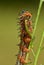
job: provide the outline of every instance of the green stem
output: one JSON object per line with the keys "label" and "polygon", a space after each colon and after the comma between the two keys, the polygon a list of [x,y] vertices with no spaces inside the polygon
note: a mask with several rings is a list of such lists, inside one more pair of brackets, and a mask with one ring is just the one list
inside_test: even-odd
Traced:
{"label": "green stem", "polygon": [[[35,33],[38,21],[40,13],[40,12],[42,5],[42,1],[40,0],[40,2],[37,15],[34,28],[33,35],[32,33],[32,38],[33,38]],[[28,61],[29,53],[27,53],[26,57],[26,61],[27,59]],[[30,49],[30,44],[28,48],[29,49]],[[33,42],[29,43],[31,44]],[[29,32],[28,31],[28,33],[29,33]]]}
{"label": "green stem", "polygon": [[35,57],[35,53],[34,53],[33,49],[31,49],[34,57]]}
{"label": "green stem", "polygon": [[40,44],[35,57],[34,65],[37,65],[38,56],[39,56],[41,50],[41,46],[44,38],[44,33],[43,33]]}
{"label": "green stem", "polygon": [[25,28],[27,32],[29,35],[30,36],[32,36],[32,34],[30,33],[26,23],[27,23],[27,20],[25,20]]}
{"label": "green stem", "polygon": [[36,28],[38,21],[41,9],[42,5],[43,2],[40,0],[40,2],[37,15],[35,23],[34,29],[32,37],[34,36],[36,29]]}

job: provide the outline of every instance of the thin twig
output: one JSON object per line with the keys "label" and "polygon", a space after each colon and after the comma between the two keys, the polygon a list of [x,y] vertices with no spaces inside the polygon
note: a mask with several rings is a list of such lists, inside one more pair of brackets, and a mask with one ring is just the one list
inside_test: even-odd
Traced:
{"label": "thin twig", "polygon": [[31,49],[32,52],[34,57],[35,57],[35,54],[33,49]]}
{"label": "thin twig", "polygon": [[44,31],[41,39],[40,44],[37,51],[35,58],[34,65],[37,65],[38,56],[39,56],[41,50],[41,46],[44,38]]}

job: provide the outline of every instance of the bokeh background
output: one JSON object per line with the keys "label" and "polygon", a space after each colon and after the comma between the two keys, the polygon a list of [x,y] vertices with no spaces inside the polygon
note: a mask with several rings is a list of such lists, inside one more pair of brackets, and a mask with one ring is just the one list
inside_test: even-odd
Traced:
{"label": "bokeh background", "polygon": [[[20,35],[18,28],[19,30],[19,26],[17,24],[18,20],[19,12],[24,9],[24,10],[28,10],[31,14],[32,12],[32,20],[34,24],[36,17],[39,4],[40,1],[38,0],[0,0],[0,65],[15,65],[16,62],[16,58],[18,57],[14,56],[18,53],[19,48],[17,47],[17,43],[18,44],[20,40],[19,39],[19,33]],[[34,50],[36,54],[36,51],[41,39],[42,33],[44,30],[44,3],[43,3],[40,14],[37,27],[35,36],[34,45],[35,43]],[[42,50],[39,57],[38,62],[38,64],[37,65],[43,64],[44,65],[44,50]],[[28,57],[31,58],[32,64],[30,65],[33,65],[34,59],[33,61],[34,58],[32,54],[32,53],[30,53],[31,55]],[[44,46],[44,42],[43,40],[43,45],[41,46]]]}

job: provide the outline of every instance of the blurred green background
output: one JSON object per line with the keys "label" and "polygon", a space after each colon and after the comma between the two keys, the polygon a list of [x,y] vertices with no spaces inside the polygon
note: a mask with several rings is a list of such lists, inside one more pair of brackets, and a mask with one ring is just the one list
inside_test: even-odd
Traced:
{"label": "blurred green background", "polygon": [[[18,20],[19,12],[24,9],[24,10],[28,10],[31,14],[32,12],[32,17],[33,15],[32,20],[34,24],[36,18],[38,6],[39,6],[39,0],[4,0],[2,1],[0,0],[0,65],[15,65],[16,61],[16,58],[18,57],[15,56],[18,52],[19,49],[18,49],[17,45],[19,42],[20,41],[18,35],[21,34],[17,32],[19,32],[18,28],[19,30],[19,26],[17,24]],[[35,53],[37,49],[36,46],[37,48],[41,39],[42,33],[44,30],[44,2],[41,9],[41,11],[38,23],[36,32],[35,37],[35,42],[34,40],[35,45],[34,49]],[[42,63],[44,65],[44,57],[43,59],[44,55],[44,49],[43,52],[42,50],[39,58],[38,63],[37,65],[40,65]],[[44,42],[43,40],[43,45],[41,46],[44,46]],[[32,59],[33,60],[33,57],[31,57]],[[32,55],[31,54],[31,56],[32,56]],[[32,62],[33,62],[34,61],[32,61]]]}

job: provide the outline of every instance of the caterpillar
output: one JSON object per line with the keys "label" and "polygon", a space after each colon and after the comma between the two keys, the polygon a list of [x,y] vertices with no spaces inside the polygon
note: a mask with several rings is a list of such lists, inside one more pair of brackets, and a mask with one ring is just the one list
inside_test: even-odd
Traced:
{"label": "caterpillar", "polygon": [[19,45],[18,44],[19,48],[19,54],[17,56],[17,60],[16,65],[23,65],[29,62],[25,60],[26,55],[30,50],[29,51],[28,47],[30,44],[32,38],[31,34],[30,36],[26,30],[25,24],[25,22],[27,27],[28,27],[29,34],[30,32],[32,35],[33,30],[32,21],[31,22],[32,15],[29,11],[25,11],[23,10],[20,15],[19,18],[19,22],[18,22],[20,26],[20,41],[21,41]]}

